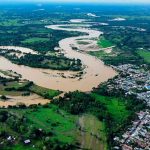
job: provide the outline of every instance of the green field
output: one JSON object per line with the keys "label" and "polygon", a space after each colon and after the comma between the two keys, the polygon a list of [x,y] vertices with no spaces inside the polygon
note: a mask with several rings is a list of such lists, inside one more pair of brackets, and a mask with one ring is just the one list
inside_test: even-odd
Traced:
{"label": "green field", "polygon": [[8,86],[6,87],[11,89],[12,88],[17,91],[18,90],[19,90],[27,86],[29,86],[27,85],[31,83],[27,81],[28,82],[21,82],[23,83],[16,81],[10,83],[7,85]]}
{"label": "green field", "polygon": [[7,81],[4,80],[0,81],[0,95],[18,96],[20,96],[26,92],[28,91],[31,92],[35,93],[45,98],[51,99],[56,96],[57,96],[62,93],[61,91],[49,89],[42,87],[36,85],[31,82],[27,81],[23,82],[15,81],[9,81],[9,80]]}
{"label": "green field", "polygon": [[94,93],[92,95],[97,101],[101,103],[105,106],[106,106],[107,110],[111,115],[113,119],[116,123],[122,124],[127,118],[130,114],[128,110],[126,109],[125,100],[119,98],[113,97],[102,96]]}
{"label": "green field", "polygon": [[[85,129],[84,130],[87,132],[84,132],[84,136],[83,137],[81,133],[79,134],[80,136],[78,137],[82,144],[82,141],[84,141],[84,148],[87,149],[91,149],[95,141],[97,141],[95,147],[95,149],[99,149],[103,147],[103,150],[107,150],[108,145],[107,144],[107,138],[105,128],[105,123],[101,121],[96,117],[94,115],[88,114],[84,114],[79,117],[81,127]],[[96,135],[102,140],[96,140],[98,139],[94,136]],[[93,136],[91,134],[92,132]],[[88,146],[90,145],[91,147]],[[92,142],[93,140],[93,144]],[[89,144],[90,143],[92,144]]]}
{"label": "green field", "polygon": [[[8,135],[12,135],[16,137],[16,141],[13,145],[11,149],[18,150],[34,149],[38,150],[41,149],[45,141],[45,138],[47,138],[47,142],[52,143],[57,145],[72,144],[76,141],[76,133],[75,135],[76,129],[75,123],[77,118],[73,116],[58,108],[57,106],[53,105],[49,105],[49,108],[39,107],[35,109],[30,108],[26,109],[8,109],[9,114],[8,119],[4,122],[0,123],[0,133],[6,131]],[[40,137],[33,137],[33,133],[35,129],[41,129],[44,134]],[[24,145],[22,140],[20,140],[20,135],[22,135],[23,139],[30,139],[32,144],[24,146],[26,145]],[[26,118],[24,122],[22,124],[20,118]],[[18,124],[18,129],[16,130],[17,129],[13,126],[14,122],[17,126]],[[1,113],[2,110],[0,110],[0,116],[2,116]],[[32,148],[32,145],[35,145],[35,148]],[[9,149],[9,146],[6,147]],[[15,116],[15,120],[13,119]],[[2,137],[1,135],[0,140]]]}
{"label": "green field", "polygon": [[57,96],[62,93],[62,92],[55,90],[45,88],[35,85],[34,85],[30,87],[30,91],[42,96],[43,97],[52,99],[53,97]]}
{"label": "green field", "polygon": [[50,109],[48,108],[43,108],[37,109],[39,110],[35,112],[31,112],[26,115],[30,122],[30,126],[31,124],[36,128],[40,128],[46,131],[46,132],[50,132],[51,131],[55,133],[54,137],[53,138],[65,143],[69,143],[73,142],[74,138],[73,139],[73,134],[75,127],[74,121],[75,121],[73,117],[70,115],[61,110],[54,106],[53,105]]}
{"label": "green field", "polygon": [[16,81],[11,81],[13,82],[8,82],[4,84],[6,85],[0,84],[0,95],[4,95],[15,96],[21,96],[25,91],[26,90],[22,91],[21,89],[24,89],[27,85],[28,87],[29,82],[19,83]]}
{"label": "green field", "polygon": [[27,44],[37,43],[48,42],[50,40],[47,38],[42,38],[35,37],[27,39],[26,39],[20,43]]}
{"label": "green field", "polygon": [[102,38],[99,39],[98,42],[97,42],[100,48],[105,48],[113,46],[113,44],[109,41],[102,37]]}
{"label": "green field", "polygon": [[0,26],[10,27],[9,26],[11,27],[12,26],[21,26],[23,24],[19,23],[19,19],[7,19],[7,20],[0,22]]}
{"label": "green field", "polygon": [[98,51],[90,51],[89,54],[93,56],[95,56],[99,58],[103,58],[107,56],[108,56],[110,55],[106,53],[102,50]]}
{"label": "green field", "polygon": [[139,56],[143,58],[145,62],[150,63],[150,51],[143,50],[139,50],[138,52]]}

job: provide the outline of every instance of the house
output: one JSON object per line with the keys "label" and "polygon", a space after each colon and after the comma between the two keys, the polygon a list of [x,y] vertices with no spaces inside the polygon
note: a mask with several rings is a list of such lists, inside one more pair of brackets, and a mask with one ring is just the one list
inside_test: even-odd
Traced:
{"label": "house", "polygon": [[28,139],[23,142],[26,144],[30,144],[32,142]]}

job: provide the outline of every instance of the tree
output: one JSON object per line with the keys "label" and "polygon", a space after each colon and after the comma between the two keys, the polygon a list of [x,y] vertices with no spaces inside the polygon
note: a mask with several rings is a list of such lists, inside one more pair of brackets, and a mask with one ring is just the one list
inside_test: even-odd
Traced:
{"label": "tree", "polygon": [[1,99],[5,101],[6,99],[7,101],[7,98],[4,94],[3,96],[2,94]]}

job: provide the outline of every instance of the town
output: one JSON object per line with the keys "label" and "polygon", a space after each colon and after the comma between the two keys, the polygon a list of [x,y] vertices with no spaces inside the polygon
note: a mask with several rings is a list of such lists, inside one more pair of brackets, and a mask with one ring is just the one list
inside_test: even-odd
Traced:
{"label": "town", "polygon": [[123,65],[121,65],[113,68],[117,69],[116,70],[120,72],[120,73],[117,77],[112,80],[107,82],[108,91],[114,91],[112,90],[120,91],[120,90],[124,92],[125,95],[132,95],[136,96],[137,99],[141,100],[146,102],[149,107],[150,105],[150,71],[147,71],[135,65],[127,64]]}
{"label": "town", "polygon": [[[150,127],[150,113],[147,109],[145,112],[141,111],[142,112],[137,113],[138,117],[138,119],[134,121],[133,120],[133,125],[122,135],[121,139],[117,137],[114,138],[114,140],[118,142],[120,147],[124,150],[149,150],[150,148],[150,131],[149,133]],[[115,149],[116,149],[120,148],[116,146]]]}
{"label": "town", "polygon": [[[126,65],[121,65],[113,68],[120,72],[118,76],[112,80],[111,80],[106,83],[108,88],[108,91],[111,92],[115,90],[124,92],[124,96],[134,96],[136,99],[146,103],[149,109],[150,104],[150,72],[143,69],[144,67],[142,68],[138,66],[129,64],[124,64]],[[132,121],[133,122],[128,128],[126,132],[120,137],[115,137],[114,140],[117,144],[118,145],[113,148],[115,149],[132,150],[149,150],[150,148],[150,112],[148,108],[139,112],[136,112],[137,117],[138,118]]]}

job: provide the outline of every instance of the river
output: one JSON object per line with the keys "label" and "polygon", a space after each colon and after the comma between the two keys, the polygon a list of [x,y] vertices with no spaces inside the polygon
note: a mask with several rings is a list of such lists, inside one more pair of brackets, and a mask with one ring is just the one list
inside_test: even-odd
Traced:
{"label": "river", "polygon": [[[76,28],[78,27],[70,27],[70,25],[51,25],[45,27],[50,29],[57,30],[62,30],[70,32],[71,31],[75,31],[85,33],[87,33],[87,35],[74,37],[66,38],[60,41],[59,42],[59,46],[62,50],[65,56],[69,58],[71,58],[80,59],[85,67],[84,72],[85,72],[83,76],[80,80],[77,78],[65,78],[61,76],[62,72],[65,76],[71,76],[76,74],[76,72],[68,71],[61,71],[46,69],[33,68],[21,65],[21,66],[12,63],[8,60],[2,57],[0,57],[0,69],[5,70],[12,70],[22,75],[22,78],[25,79],[32,81],[37,85],[52,89],[58,90],[65,91],[65,92],[78,90],[84,92],[91,91],[93,87],[97,87],[100,83],[104,82],[111,78],[112,78],[117,74],[115,70],[108,66],[104,65],[104,63],[100,60],[82,51],[82,52],[77,51],[73,50],[72,45],[77,45],[78,47],[76,40],[81,39],[85,39],[98,38],[102,33],[102,32],[83,27],[83,26]],[[10,48],[17,50],[19,49],[15,46]],[[24,47],[23,50],[25,50]],[[32,50],[29,51],[32,52]]]}

